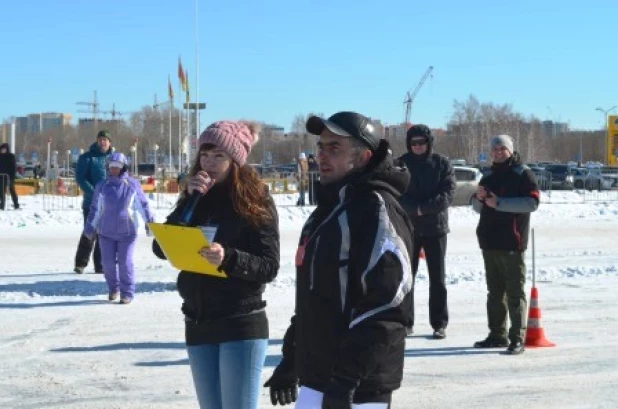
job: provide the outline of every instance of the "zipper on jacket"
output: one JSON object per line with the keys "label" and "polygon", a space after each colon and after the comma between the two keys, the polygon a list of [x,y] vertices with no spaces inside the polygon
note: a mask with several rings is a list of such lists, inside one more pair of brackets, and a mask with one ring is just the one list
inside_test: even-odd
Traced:
{"label": "zipper on jacket", "polygon": [[315,243],[314,250],[311,257],[310,269],[309,274],[310,286],[310,290],[313,290],[314,286],[314,266],[315,258],[314,256],[318,248],[320,239],[320,236],[318,236]]}

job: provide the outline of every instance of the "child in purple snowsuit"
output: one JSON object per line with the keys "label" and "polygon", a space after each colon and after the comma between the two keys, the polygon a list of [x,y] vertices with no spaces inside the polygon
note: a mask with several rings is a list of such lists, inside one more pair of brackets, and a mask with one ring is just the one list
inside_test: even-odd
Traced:
{"label": "child in purple snowsuit", "polygon": [[133,255],[139,224],[138,212],[146,223],[155,221],[149,208],[148,201],[138,181],[128,176],[127,171],[128,167],[126,157],[122,153],[116,152],[111,155],[108,160],[108,177],[96,185],[93,198],[84,232],[85,237],[93,237],[97,232],[99,239],[103,269],[109,292],[109,301],[115,301],[120,294],[120,304],[127,304],[131,302],[134,296],[135,286],[135,279],[133,263]]}

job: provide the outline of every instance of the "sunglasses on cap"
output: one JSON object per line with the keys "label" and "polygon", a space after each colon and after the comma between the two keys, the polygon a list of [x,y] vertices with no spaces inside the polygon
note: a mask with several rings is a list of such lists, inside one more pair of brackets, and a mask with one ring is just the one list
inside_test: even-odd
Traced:
{"label": "sunglasses on cap", "polygon": [[410,141],[410,146],[422,146],[427,144],[428,142],[428,140],[426,139],[420,139],[414,140],[414,139]]}

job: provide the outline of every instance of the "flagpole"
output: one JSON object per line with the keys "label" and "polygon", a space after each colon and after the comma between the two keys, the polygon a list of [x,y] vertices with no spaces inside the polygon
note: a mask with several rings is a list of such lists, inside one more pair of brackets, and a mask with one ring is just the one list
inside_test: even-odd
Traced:
{"label": "flagpole", "polygon": [[[178,135],[178,169],[179,173],[181,172],[182,168],[182,108],[183,110],[182,104],[180,108],[179,106],[178,119],[179,124]],[[179,95],[181,99],[182,93],[182,82],[179,87]]]}
{"label": "flagpole", "polygon": [[198,105],[200,100],[199,95],[199,47],[198,10],[198,6],[199,0],[195,0],[195,25],[196,55],[196,99],[195,97],[196,105],[196,138],[200,134],[201,130],[200,123],[200,114]]}
{"label": "flagpole", "polygon": [[170,99],[169,116],[169,167],[170,177],[173,169],[172,150],[172,119],[173,103],[173,99]]}
{"label": "flagpole", "polygon": [[192,165],[192,159],[190,155],[191,147],[190,148],[191,142],[190,117],[190,111],[189,84],[188,72],[189,71],[185,70],[185,100],[186,106],[185,113],[186,119],[185,130],[186,151],[186,161],[187,171],[188,173]]}
{"label": "flagpole", "polygon": [[[187,105],[186,114],[186,126],[185,124],[186,132],[186,139],[187,143],[186,150],[186,157],[187,171],[189,171],[192,165],[191,161],[192,159],[190,155],[191,149],[191,140],[190,119],[190,115],[191,109],[190,111],[189,105]],[[191,101],[187,100],[187,104]]]}

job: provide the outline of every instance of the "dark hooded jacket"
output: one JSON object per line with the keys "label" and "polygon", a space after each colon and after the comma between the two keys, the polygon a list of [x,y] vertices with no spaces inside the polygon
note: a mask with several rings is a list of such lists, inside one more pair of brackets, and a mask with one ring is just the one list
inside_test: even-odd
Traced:
{"label": "dark hooded jacket", "polygon": [[114,152],[113,146],[106,152],[101,151],[97,143],[93,143],[90,147],[89,151],[82,154],[79,158],[76,167],[76,180],[83,192],[83,197],[82,208],[86,210],[90,208],[95,187],[98,183],[106,179],[107,175],[106,160],[108,156]]}
{"label": "dark hooded jacket", "polygon": [[[456,186],[454,171],[452,166],[446,157],[433,152],[433,136],[430,135],[426,155],[415,155],[410,151],[401,156],[400,160],[405,163],[410,172],[411,180],[409,185],[400,200],[402,206],[407,211],[415,230],[415,234],[422,237],[432,237],[441,236],[449,232],[448,217],[448,208],[452,202]],[[406,143],[409,150],[410,137],[408,137]],[[422,214],[418,216],[419,208]]]}
{"label": "dark hooded jacket", "polygon": [[7,174],[10,180],[14,180],[16,176],[16,159],[14,154],[10,152],[10,145],[7,143],[3,143],[5,144],[0,145],[0,149],[6,148],[7,152],[3,154],[0,154],[0,174]]}
{"label": "dark hooded jacket", "polygon": [[293,363],[301,385],[324,392],[333,381],[356,391],[354,401],[358,403],[370,401],[381,393],[389,393],[399,387],[402,379],[406,330],[410,315],[411,302],[409,295],[413,285],[411,274],[410,255],[412,251],[412,226],[398,199],[408,186],[409,176],[407,168],[394,165],[387,141],[382,141],[366,170],[351,174],[341,182],[320,186],[318,205],[305,224],[301,233],[297,255],[296,314],[286,336],[283,349],[284,359]]}

